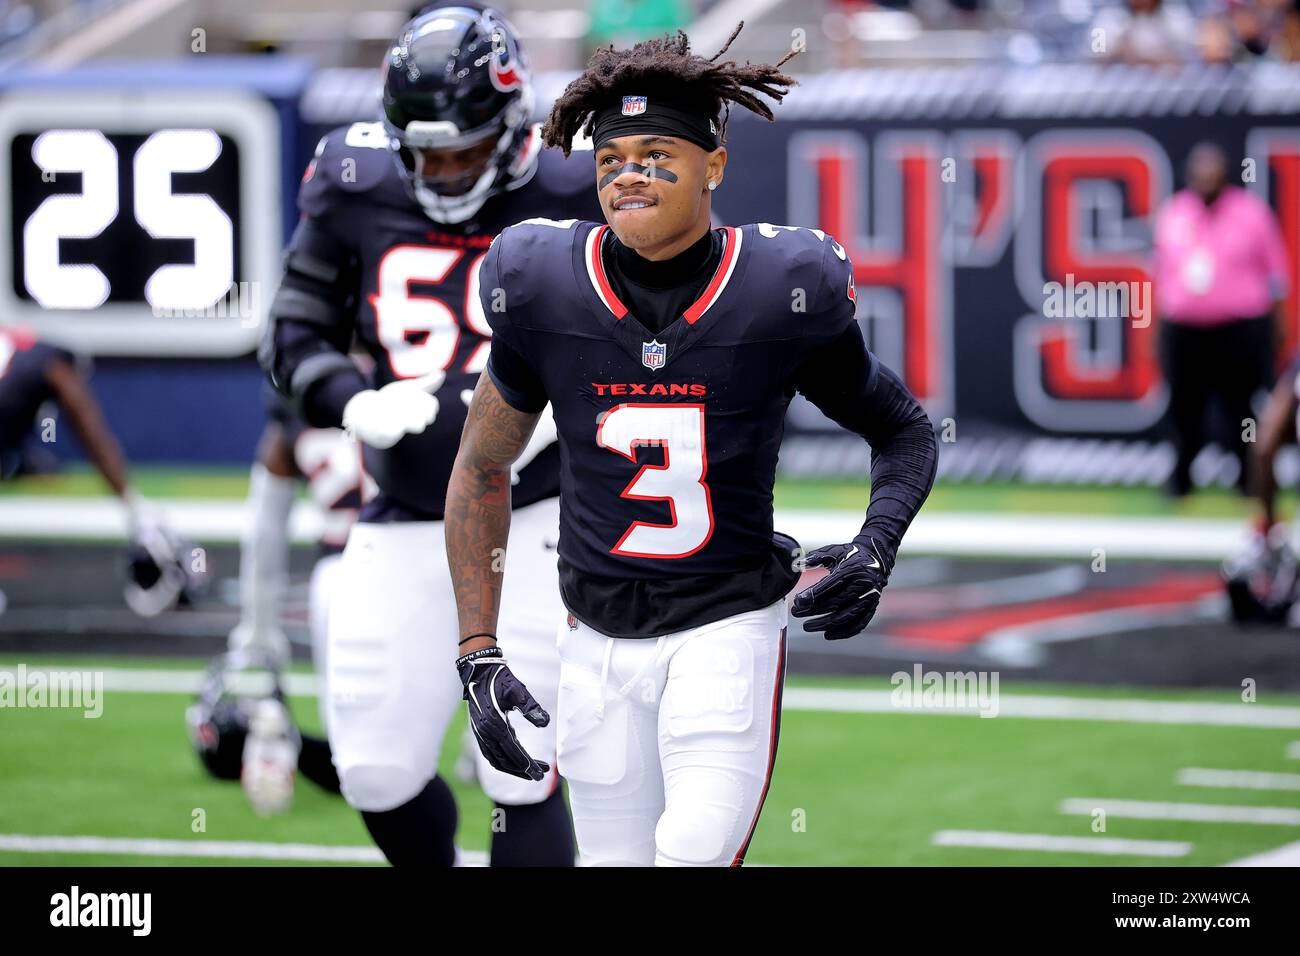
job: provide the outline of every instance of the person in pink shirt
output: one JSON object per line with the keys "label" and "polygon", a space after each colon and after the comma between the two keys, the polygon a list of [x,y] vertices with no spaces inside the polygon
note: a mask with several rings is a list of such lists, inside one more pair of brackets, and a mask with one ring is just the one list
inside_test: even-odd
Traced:
{"label": "person in pink shirt", "polygon": [[1238,485],[1245,492],[1248,482],[1248,452],[1243,421],[1254,418],[1252,403],[1257,392],[1272,385],[1275,353],[1285,339],[1283,302],[1289,279],[1286,252],[1278,222],[1266,202],[1248,190],[1228,183],[1228,159],[1218,146],[1204,141],[1193,148],[1186,165],[1187,188],[1173,195],[1159,211],[1156,228],[1154,271],[1162,366],[1170,392],[1170,419],[1177,447],[1177,461],[1167,489],[1178,497],[1191,492],[1191,463],[1205,442],[1207,410],[1216,401],[1226,416],[1228,443],[1242,464]]}

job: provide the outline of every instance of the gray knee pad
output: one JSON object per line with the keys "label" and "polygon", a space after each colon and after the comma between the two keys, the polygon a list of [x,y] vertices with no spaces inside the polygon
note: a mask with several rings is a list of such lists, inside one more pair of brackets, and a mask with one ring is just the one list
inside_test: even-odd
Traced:
{"label": "gray knee pad", "polygon": [[734,842],[732,832],[737,823],[735,812],[729,808],[707,803],[691,806],[681,806],[667,810],[660,818],[655,831],[658,863],[662,865],[691,866],[725,866],[731,863],[727,843]]}
{"label": "gray knee pad", "polygon": [[408,802],[421,792],[428,782],[429,777],[410,768],[392,765],[361,765],[338,769],[342,793],[350,805],[358,810],[370,812],[385,812],[396,808]]}

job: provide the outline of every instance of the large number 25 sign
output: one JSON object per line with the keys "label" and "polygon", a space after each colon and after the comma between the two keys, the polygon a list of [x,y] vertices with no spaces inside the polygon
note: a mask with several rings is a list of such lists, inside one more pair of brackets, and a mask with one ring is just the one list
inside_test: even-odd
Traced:
{"label": "large number 25 sign", "polygon": [[635,520],[611,550],[624,556],[665,559],[686,557],[700,550],[710,539],[714,526],[710,492],[705,480],[707,469],[703,404],[668,404],[630,403],[616,406],[604,416],[597,430],[596,444],[637,463],[637,447],[663,447],[664,465],[643,465],[622,493],[622,497],[635,500],[667,502],[672,520],[665,525]]}
{"label": "large number 25 sign", "polygon": [[[232,220],[209,195],[173,193],[171,174],[201,172],[212,166],[222,150],[219,136],[211,129],[168,129],[155,132],[136,150],[133,160],[134,218],[150,237],[161,239],[193,239],[194,263],[161,265],[145,282],[145,300],[155,309],[203,308],[227,294],[234,277]],[[107,275],[93,264],[61,262],[61,239],[88,239],[100,235],[119,216],[118,150],[99,129],[62,129],[41,133],[32,146],[32,159],[47,174],[75,173],[81,175],[81,192],[47,197],[23,224],[23,281],[29,295],[46,309],[92,309],[104,304],[111,292]]]}

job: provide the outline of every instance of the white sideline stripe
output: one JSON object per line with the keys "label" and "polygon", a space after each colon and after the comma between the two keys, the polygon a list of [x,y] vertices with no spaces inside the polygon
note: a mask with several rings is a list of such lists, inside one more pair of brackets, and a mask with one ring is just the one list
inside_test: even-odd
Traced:
{"label": "white sideline stripe", "polygon": [[1100,809],[1110,816],[1121,818],[1216,823],[1242,823],[1293,826],[1300,826],[1300,809],[1289,807],[1279,807],[1123,800],[1095,798],[1070,798],[1060,802],[1059,813],[1090,816]]}
{"label": "white sideline stripe", "polygon": [[[28,666],[25,673],[29,676],[38,673],[49,675],[75,673],[102,674],[104,691],[132,693],[188,694],[197,693],[203,684],[204,672],[197,670],[111,668],[88,670],[72,667],[66,668],[36,667]],[[310,697],[317,695],[317,680],[314,674],[291,673],[284,676],[282,685],[286,693],[292,696]],[[228,685],[238,693],[253,694],[264,692],[269,685],[263,674],[234,674]],[[0,673],[15,673],[15,665],[2,665]]]}
{"label": "white sideline stripe", "polygon": [[[1215,703],[1000,694],[995,698],[998,718],[1056,719],[1094,721],[1111,721],[1144,724],[1176,724],[1218,726],[1240,726],[1287,729],[1300,727],[1300,708],[1240,703]],[[796,710],[963,716],[978,716],[978,708],[914,708],[894,706],[891,691],[859,691],[824,688],[788,688],[782,699],[786,708]]]}
{"label": "white sideline stripe", "polygon": [[[1238,519],[1191,518],[1175,516],[1149,516],[1145,517],[1016,513],[929,513],[922,511],[910,527],[900,552],[960,556],[995,555],[1029,557],[1063,557],[1091,561],[1097,548],[1103,549],[1108,559],[1133,558],[1218,561],[1239,548],[1246,539],[1246,524]],[[776,528],[793,536],[806,547],[844,540],[845,528],[857,528],[861,519],[857,512],[792,509],[779,509],[776,514]]]}
{"label": "white sideline stripe", "polygon": [[[1094,549],[1103,548],[1108,558],[1133,558],[1218,561],[1239,547],[1245,538],[1246,526],[1241,520],[1158,516],[1143,517],[1082,515],[921,513],[910,528],[902,552],[957,556],[997,555],[1027,557],[1064,557],[1092,561]],[[69,538],[120,541],[126,537],[125,515],[119,503],[111,497],[0,496],[0,537],[56,539]],[[238,542],[244,519],[244,501],[201,499],[156,499],[174,532],[199,543]],[[806,548],[839,541],[862,524],[861,510],[778,509],[775,527],[796,537]],[[301,501],[294,506],[290,528],[292,541],[314,543],[323,529],[320,515],[313,505]]]}
{"label": "white sideline stripe", "polygon": [[1275,849],[1230,862],[1224,865],[1231,867],[1295,867],[1300,866],[1300,842],[1294,842]]}
{"label": "white sideline stripe", "polygon": [[[1000,694],[996,697],[998,718],[1051,719],[1134,723],[1300,729],[1300,708],[1258,704],[1214,703]],[[979,708],[896,707],[891,691],[867,691],[830,688],[787,688],[783,695],[783,708],[792,711],[929,715],[978,717]],[[201,687],[203,672],[195,670],[108,668],[90,673],[102,673],[105,692],[194,694]],[[315,697],[317,690],[316,675],[295,673],[284,676],[284,689],[291,696]],[[242,682],[237,678],[231,683],[235,690],[257,691],[259,685],[255,675]],[[79,672],[78,668],[27,667],[26,674]],[[0,672],[13,672],[14,665],[3,665]]]}
{"label": "white sideline stripe", "polygon": [[[19,834],[0,834],[0,851],[31,853],[54,853],[196,858],[252,859],[313,862],[384,863],[384,857],[377,848],[368,846],[332,846],[294,843],[116,838],[89,836],[35,836]],[[481,866],[486,864],[486,854],[478,851],[458,850],[462,865]]]}
{"label": "white sideline stripe", "polygon": [[1075,837],[1044,834],[989,831],[945,830],[934,833],[930,842],[936,846],[1052,852],[1161,857],[1167,858],[1188,856],[1193,847],[1191,843],[1176,841],[1154,840],[1139,840],[1103,837]]}
{"label": "white sideline stripe", "polygon": [[1269,790],[1300,791],[1300,774],[1202,768],[1182,768],[1177,774],[1176,783],[1193,786]]}
{"label": "white sideline stripe", "polygon": [[[0,537],[51,539],[71,538],[110,541],[125,541],[128,529],[124,510],[115,498],[13,496],[0,499]],[[153,499],[174,532],[197,543],[221,542],[238,543],[247,511],[243,500],[185,499]],[[296,543],[313,543],[319,540],[324,527],[319,510],[309,503],[296,502],[291,513],[290,536]]]}

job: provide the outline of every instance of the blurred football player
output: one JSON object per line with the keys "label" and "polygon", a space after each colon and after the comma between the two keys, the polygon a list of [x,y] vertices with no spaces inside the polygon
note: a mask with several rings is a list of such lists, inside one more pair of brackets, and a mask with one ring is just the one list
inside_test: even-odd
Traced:
{"label": "blurred football player", "polygon": [[143,616],[153,616],[199,595],[207,578],[184,559],[187,551],[167,528],[158,510],[147,502],[130,486],[127,462],[80,367],[77,355],[63,348],[41,340],[22,328],[0,326],[0,478],[12,477],[23,469],[37,417],[46,403],[53,402],[70,423],[87,457],[123,505],[130,542],[127,554],[127,579],[123,593],[129,607]]}
{"label": "blurred football player", "polygon": [[[533,94],[515,29],[495,10],[463,3],[430,10],[405,26],[384,61],[383,122],[355,124],[325,136],[306,174],[298,199],[303,216],[286,255],[286,270],[261,357],[274,382],[313,427],[342,427],[364,444],[364,466],[379,488],[353,527],[334,582],[328,641],[329,732],[344,795],[360,811],[372,837],[394,865],[451,864],[456,809],[450,790],[437,772],[439,752],[462,690],[443,662],[456,641],[452,583],[443,555],[445,487],[467,412],[466,401],[488,358],[490,329],[479,304],[478,271],[491,240],[504,226],[527,218],[599,214],[588,188],[591,154],[572,158],[541,149],[540,129],[530,122]],[[519,668],[552,700],[558,676],[552,621],[560,606],[553,554],[558,528],[558,451],[552,442],[517,472],[515,535],[495,560],[517,569],[504,605],[506,625],[517,638]],[[491,863],[572,864],[572,828],[555,773],[527,781],[494,770],[483,760],[479,780],[504,814],[493,828]],[[361,376],[346,353],[355,335],[376,364],[373,385]],[[534,729],[527,738],[543,754],[554,751],[553,730]]]}
{"label": "blurred football player", "polygon": [[701,58],[681,35],[600,51],[556,103],[543,133],[547,144],[567,149],[577,133],[589,133],[596,150],[595,182],[608,225],[574,220],[522,223],[505,230],[492,245],[481,271],[480,292],[494,335],[487,371],[477,386],[447,497],[446,532],[463,640],[458,666],[478,741],[495,767],[535,779],[550,771],[507,718],[517,708],[520,730],[549,723],[548,707],[514,666],[518,638],[497,612],[517,573],[495,574],[490,562],[511,529],[509,467],[549,402],[561,444],[560,582],[568,616],[556,621],[561,662],[557,740],[583,862],[588,864],[739,865],[755,829],[775,762],[786,648],[787,598],[803,567],[793,540],[774,533],[772,493],[785,412],[796,391],[873,446],[870,499],[865,522],[850,543],[818,549],[805,560],[830,572],[795,598],[792,610],[829,639],[851,638],[872,620],[903,534],[932,487],[938,449],[928,417],[897,376],[867,351],[857,320],[851,265],[843,247],[822,231],[766,224],[710,229],[710,206],[727,164],[725,106],[740,105],[771,120],[760,93],[779,100],[793,80],[778,67]]}
{"label": "blurred football player", "polygon": [[[359,447],[338,428],[308,428],[279,393],[266,389],[268,419],[257,448],[257,456],[251,472],[244,530],[241,540],[240,587],[241,618],[229,638],[228,665],[237,669],[246,661],[265,660],[281,670],[290,662],[290,645],[279,620],[288,581],[290,517],[299,486],[304,482],[322,518],[322,532],[308,590],[308,620],[313,662],[316,669],[322,726],[328,729],[326,676],[328,606],[347,536],[366,496],[374,488],[362,471]],[[339,786],[327,740],[302,732],[298,769],[323,788],[337,793]]]}
{"label": "blurred football player", "polygon": [[1297,439],[1297,417],[1300,413],[1300,358],[1296,358],[1281,374],[1259,419],[1256,440],[1250,447],[1249,470],[1251,492],[1259,504],[1259,512],[1251,534],[1241,549],[1225,561],[1223,571],[1234,619],[1242,623],[1282,624],[1288,622],[1300,588],[1300,578],[1292,531],[1279,521],[1276,506],[1277,482],[1275,472],[1276,456],[1283,446]]}

